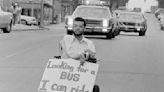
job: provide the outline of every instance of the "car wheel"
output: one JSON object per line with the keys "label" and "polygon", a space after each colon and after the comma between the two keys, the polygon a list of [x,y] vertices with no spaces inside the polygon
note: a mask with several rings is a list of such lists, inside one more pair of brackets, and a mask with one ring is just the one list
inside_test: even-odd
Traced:
{"label": "car wheel", "polygon": [[5,28],[1,29],[3,30],[3,33],[10,33],[12,28],[12,23],[11,21],[10,25],[9,25]]}
{"label": "car wheel", "polygon": [[115,38],[116,34],[115,30],[112,34],[112,38]]}
{"label": "car wheel", "polygon": [[143,34],[144,37],[146,35],[146,31],[144,31]]}
{"label": "car wheel", "polygon": [[94,85],[93,90],[92,92],[100,92],[100,89],[98,85]]}
{"label": "car wheel", "polygon": [[120,31],[117,27],[115,30],[115,36],[118,36],[120,33]]}
{"label": "car wheel", "polygon": [[26,20],[21,20],[21,24],[27,25],[28,24]]}
{"label": "car wheel", "polygon": [[73,34],[71,30],[67,30],[67,34],[70,35],[72,35]]}
{"label": "car wheel", "polygon": [[116,28],[113,28],[112,31],[112,38],[116,38],[115,37],[117,33],[115,32],[117,31]]}
{"label": "car wheel", "polygon": [[111,29],[106,35],[107,40],[108,39],[111,39],[113,34]]}
{"label": "car wheel", "polygon": [[139,36],[144,36],[145,35],[145,31],[140,31],[139,34]]}
{"label": "car wheel", "polygon": [[120,30],[118,29],[117,31],[117,35],[119,35],[120,34]]}
{"label": "car wheel", "polygon": [[142,31],[140,31],[139,34],[139,36],[142,36]]}

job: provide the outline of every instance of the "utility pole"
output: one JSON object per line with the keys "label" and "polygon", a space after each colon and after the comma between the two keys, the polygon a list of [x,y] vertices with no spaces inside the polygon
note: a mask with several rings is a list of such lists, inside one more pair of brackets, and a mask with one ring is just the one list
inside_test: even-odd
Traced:
{"label": "utility pole", "polygon": [[31,15],[33,18],[34,14],[34,9],[33,4],[33,0],[28,1],[30,2],[31,6]]}
{"label": "utility pole", "polygon": [[55,7],[55,0],[52,0],[52,24],[54,24],[54,15],[55,11],[54,13]]}
{"label": "utility pole", "polygon": [[40,14],[41,12],[40,16],[41,14],[40,19],[40,23],[39,27],[42,28],[44,28],[44,0],[41,0],[40,4],[41,10]]}

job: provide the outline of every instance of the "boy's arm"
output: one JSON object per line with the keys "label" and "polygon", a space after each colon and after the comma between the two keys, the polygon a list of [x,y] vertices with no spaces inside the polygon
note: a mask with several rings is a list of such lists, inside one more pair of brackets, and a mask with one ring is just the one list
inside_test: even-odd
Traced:
{"label": "boy's arm", "polygon": [[62,41],[60,41],[59,44],[59,56],[63,55],[62,54],[62,48],[63,50],[62,45]]}
{"label": "boy's arm", "polygon": [[90,56],[91,57],[95,57],[96,53],[96,51],[95,46],[93,42],[92,41],[89,45],[89,49],[86,50],[86,52],[88,52]]}

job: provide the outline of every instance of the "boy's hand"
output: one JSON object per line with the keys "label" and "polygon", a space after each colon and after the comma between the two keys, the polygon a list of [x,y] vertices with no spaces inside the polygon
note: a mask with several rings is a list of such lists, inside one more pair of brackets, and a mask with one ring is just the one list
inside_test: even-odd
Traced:
{"label": "boy's hand", "polygon": [[84,54],[86,53],[82,53],[80,56],[80,65],[84,65],[84,64],[87,59],[86,55]]}
{"label": "boy's hand", "polygon": [[92,52],[92,51],[88,49],[84,52],[89,54],[88,57],[89,58],[94,58],[95,56],[95,52]]}

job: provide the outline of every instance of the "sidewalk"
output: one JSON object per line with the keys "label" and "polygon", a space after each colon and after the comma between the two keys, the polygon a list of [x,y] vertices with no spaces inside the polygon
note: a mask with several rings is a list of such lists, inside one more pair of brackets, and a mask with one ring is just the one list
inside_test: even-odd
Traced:
{"label": "sidewalk", "polygon": [[16,24],[12,26],[12,31],[24,31],[37,30],[50,30],[46,28],[40,28],[39,26],[35,26],[31,25],[30,27],[30,25]]}
{"label": "sidewalk", "polygon": [[58,24],[50,24],[43,27],[45,28],[41,28],[38,26],[30,25],[32,26],[28,25],[18,24],[13,25],[12,30],[13,31],[29,31],[42,30],[50,30],[54,28],[54,26],[59,27],[65,27],[63,26],[64,24],[65,23],[60,23]]}

